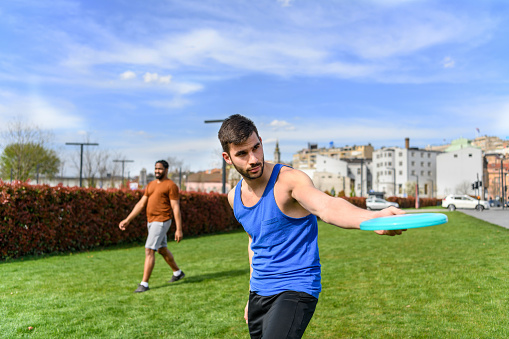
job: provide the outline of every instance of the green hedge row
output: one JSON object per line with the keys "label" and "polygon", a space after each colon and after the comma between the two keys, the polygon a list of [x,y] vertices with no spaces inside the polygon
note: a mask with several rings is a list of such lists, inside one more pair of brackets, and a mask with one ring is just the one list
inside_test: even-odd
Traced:
{"label": "green hedge row", "polygon": [[[405,198],[392,196],[385,199],[391,202],[395,202],[399,204],[400,208],[415,208],[415,197],[407,197]],[[422,207],[436,206],[441,205],[441,200],[434,198],[419,198],[419,206]],[[366,198],[362,197],[341,197],[356,206],[366,209]]]}
{"label": "green hedge row", "polygon": [[[120,231],[118,225],[130,212],[143,193],[141,190],[134,191],[113,189],[109,190],[90,188],[35,186],[24,183],[7,184],[0,181],[0,259],[13,258],[29,255],[38,255],[46,253],[80,251],[105,246],[144,240],[146,236],[146,217],[143,212],[127,227],[126,231]],[[213,193],[181,192],[181,206],[184,236],[192,236],[226,231],[242,228],[235,219],[228,203],[226,195]],[[415,197],[404,198],[390,197],[386,200],[397,202],[402,208],[415,207]],[[365,197],[344,197],[342,198],[361,208],[366,208]],[[420,207],[437,206],[438,199],[420,198]],[[170,234],[175,232],[175,223],[173,223]]]}
{"label": "green hedge row", "polygon": [[[146,216],[142,212],[123,232],[118,227],[119,222],[126,217],[143,194],[141,190],[134,191],[113,189],[109,190],[90,188],[35,186],[24,183],[7,184],[0,181],[0,259],[13,258],[29,255],[38,255],[46,253],[80,251],[105,246],[144,240],[146,236]],[[181,199],[181,206],[184,236],[190,236],[227,231],[241,228],[234,217],[225,195],[212,193],[182,192]],[[175,223],[173,223],[170,234],[175,232]]]}

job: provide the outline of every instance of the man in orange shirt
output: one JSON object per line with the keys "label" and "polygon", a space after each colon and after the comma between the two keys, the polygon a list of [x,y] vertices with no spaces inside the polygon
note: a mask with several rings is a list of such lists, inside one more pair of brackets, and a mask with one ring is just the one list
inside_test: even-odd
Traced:
{"label": "man in orange shirt", "polygon": [[183,237],[178,186],[174,182],[167,177],[169,164],[164,160],[158,160],[155,165],[155,176],[157,180],[150,182],[147,186],[144,195],[135,206],[127,218],[120,222],[119,227],[121,230],[125,230],[126,226],[146,207],[148,223],[148,235],[145,247],[145,259],[143,279],[134,293],[149,291],[148,282],[155,263],[155,251],[161,254],[173,271],[173,277],[167,282],[171,283],[180,280],[185,276],[184,272],[180,270],[167,246],[167,238],[166,234],[171,226],[172,219],[170,217],[172,210],[176,224],[175,241],[180,242]]}

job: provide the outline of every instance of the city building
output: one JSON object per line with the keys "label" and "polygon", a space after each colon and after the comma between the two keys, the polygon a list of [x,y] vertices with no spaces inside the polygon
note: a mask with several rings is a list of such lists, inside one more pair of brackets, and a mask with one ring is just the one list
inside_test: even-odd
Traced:
{"label": "city building", "polygon": [[[478,180],[487,183],[484,179],[484,162],[483,153],[480,147],[474,146],[469,139],[460,138],[452,141],[451,145],[446,149],[444,153],[437,155],[436,165],[437,181],[437,197],[442,198],[450,194],[463,194],[474,195],[479,192],[472,188],[472,184]],[[481,187],[480,191],[482,196],[485,188]]]}
{"label": "city building", "polygon": [[476,146],[480,148],[486,153],[497,150],[507,148],[509,147],[509,140],[503,140],[498,137],[492,136],[479,136],[481,137],[477,137],[473,140],[472,141],[472,145]]}
{"label": "city building", "polygon": [[352,183],[350,177],[348,177],[348,164],[346,161],[332,158],[320,155],[317,155],[315,169],[311,170],[305,170],[303,171],[311,177],[316,188],[322,191],[327,191],[336,195],[342,191],[347,196],[350,195],[352,187],[351,188]]}
{"label": "city building", "polygon": [[[203,192],[208,193],[212,192],[221,193],[222,191],[222,169],[213,169],[211,170],[203,171],[187,175],[185,183],[185,190],[188,191]],[[229,182],[225,182],[226,189],[227,193],[232,187]],[[227,175],[228,178],[228,172]]]}
{"label": "city building", "polygon": [[279,142],[277,139],[274,152],[274,163],[276,164],[281,163],[281,153],[279,147]]}
{"label": "city building", "polygon": [[335,159],[372,159],[372,156],[374,149],[371,144],[360,146],[356,146],[334,147],[333,143],[331,143],[329,148],[324,147],[318,148],[318,145],[309,143],[308,147],[299,151],[293,155],[293,167],[300,170],[309,169],[315,169],[317,156],[320,155]]}
{"label": "city building", "polygon": [[395,147],[384,147],[373,152],[373,156],[372,173],[373,177],[372,182],[373,190],[379,192],[384,192],[389,195],[403,196],[415,195],[415,186],[417,185],[419,189],[419,193],[421,197],[436,197],[436,158],[439,152],[435,151],[410,147],[410,138],[405,138],[405,148]]}
{"label": "city building", "polygon": [[487,173],[487,193],[487,199],[492,198],[498,200],[505,196],[504,201],[507,201],[509,193],[507,188],[506,188],[509,183],[509,148],[504,149],[485,154]]}

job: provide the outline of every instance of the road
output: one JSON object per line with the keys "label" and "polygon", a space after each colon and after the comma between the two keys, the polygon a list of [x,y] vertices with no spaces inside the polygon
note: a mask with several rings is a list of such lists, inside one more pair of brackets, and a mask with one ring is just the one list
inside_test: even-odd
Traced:
{"label": "road", "polygon": [[474,217],[509,229],[509,209],[503,209],[500,207],[493,207],[488,210],[485,210],[481,212],[474,210],[462,209],[458,211]]}

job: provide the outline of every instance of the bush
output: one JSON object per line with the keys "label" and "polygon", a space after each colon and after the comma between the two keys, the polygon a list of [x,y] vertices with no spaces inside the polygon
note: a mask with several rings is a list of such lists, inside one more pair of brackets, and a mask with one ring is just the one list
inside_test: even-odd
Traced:
{"label": "bush", "polygon": [[[398,197],[393,197],[395,196],[391,197],[389,197],[385,200],[392,202],[395,202],[399,204],[400,208],[414,208],[415,206],[415,202],[416,198],[412,196],[404,198]],[[419,198],[419,207],[437,206],[437,204],[442,200],[435,198]]]}
{"label": "bush", "polygon": [[[144,240],[146,236],[146,216],[144,212],[132,221],[124,232],[118,228],[118,223],[126,217],[143,194],[141,190],[127,190],[66,187],[61,186],[53,187],[42,185],[35,186],[24,183],[7,184],[0,181],[0,259],[13,258],[28,255],[38,255],[46,253],[80,251],[102,246],[114,245]],[[189,236],[233,230],[241,227],[235,219],[228,203],[226,195],[211,193],[181,192],[181,206],[184,236]],[[175,223],[172,223],[171,233],[175,232]]]}

